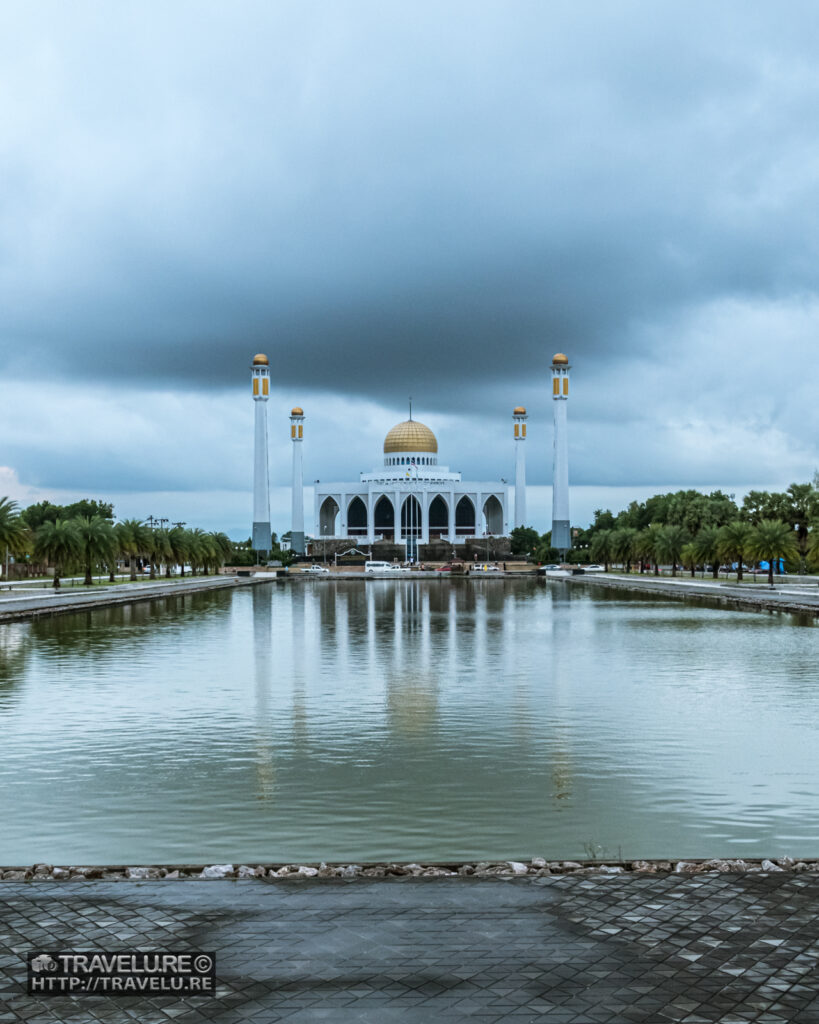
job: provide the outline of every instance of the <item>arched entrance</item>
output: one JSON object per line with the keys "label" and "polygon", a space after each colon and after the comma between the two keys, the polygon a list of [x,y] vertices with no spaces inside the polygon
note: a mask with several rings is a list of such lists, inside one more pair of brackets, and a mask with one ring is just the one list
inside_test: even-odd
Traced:
{"label": "arched entrance", "polygon": [[458,502],[456,507],[455,514],[456,535],[475,535],[475,506],[467,496],[463,496]]}
{"label": "arched entrance", "polygon": [[348,529],[347,531],[349,536],[365,536],[367,533],[367,509],[365,504],[359,496],[353,498],[348,507],[347,519]]}
{"label": "arched entrance", "polygon": [[381,496],[378,500],[375,506],[373,518],[374,526],[374,531],[376,535],[388,536],[390,540],[394,536],[395,520],[394,508],[391,501],[385,496]]}
{"label": "arched entrance", "polygon": [[502,535],[503,531],[503,510],[500,502],[493,494],[484,502],[483,512],[487,534],[494,535]]}
{"label": "arched entrance", "polygon": [[319,523],[320,535],[323,537],[330,537],[335,536],[336,530],[336,522],[339,511],[339,507],[337,503],[333,498],[328,496],[322,503],[320,507],[319,518]]}
{"label": "arched entrance", "polygon": [[417,547],[422,533],[421,510],[420,502],[414,495],[410,495],[403,503],[401,511],[401,536],[406,540],[407,548],[407,556],[409,560],[416,561],[418,556]]}
{"label": "arched entrance", "polygon": [[438,494],[429,505],[429,534],[430,538],[439,538],[448,534],[449,526],[449,511],[445,500]]}

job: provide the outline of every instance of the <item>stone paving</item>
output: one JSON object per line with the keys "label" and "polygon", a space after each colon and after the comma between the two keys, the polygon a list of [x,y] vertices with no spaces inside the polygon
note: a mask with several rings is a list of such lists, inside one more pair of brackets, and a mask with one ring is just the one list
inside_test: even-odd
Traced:
{"label": "stone paving", "polygon": [[[312,1021],[426,1024],[439,1021],[538,1021],[550,1024],[643,1024],[756,1021],[765,1024],[819,1024],[819,875],[781,872],[775,874],[599,875],[512,879],[412,878],[389,880],[70,882],[3,883],[0,893],[0,1021],[33,1024],[133,1024]],[[25,956],[29,950],[216,950],[217,998],[73,997],[32,998],[25,994]]]}

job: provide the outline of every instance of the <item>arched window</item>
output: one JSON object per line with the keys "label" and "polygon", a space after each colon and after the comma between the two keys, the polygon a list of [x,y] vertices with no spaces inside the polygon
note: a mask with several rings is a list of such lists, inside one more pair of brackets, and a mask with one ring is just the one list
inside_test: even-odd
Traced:
{"label": "arched window", "polygon": [[503,534],[503,512],[502,505],[496,496],[492,495],[485,502],[483,509],[486,531],[488,534],[499,535]]}
{"label": "arched window", "polygon": [[422,532],[421,527],[421,507],[419,501],[414,495],[411,495],[404,501],[401,512],[401,533],[402,537],[420,537]]}
{"label": "arched window", "polygon": [[383,533],[393,534],[395,524],[394,509],[391,502],[386,496],[382,496],[376,503],[373,516],[374,530],[376,534]]}
{"label": "arched window", "polygon": [[367,532],[367,509],[365,504],[361,498],[357,496],[349,503],[347,519],[349,536],[364,536]]}
{"label": "arched window", "polygon": [[336,521],[339,511],[339,506],[333,498],[328,496],[322,503],[319,514],[319,523],[321,536],[335,536],[336,530]]}
{"label": "arched window", "polygon": [[429,505],[429,538],[445,536],[448,532],[449,524],[449,513],[447,505],[443,498],[438,494]]}
{"label": "arched window", "polygon": [[461,535],[473,535],[475,532],[475,508],[473,503],[467,496],[463,496],[457,504],[455,514],[456,534]]}

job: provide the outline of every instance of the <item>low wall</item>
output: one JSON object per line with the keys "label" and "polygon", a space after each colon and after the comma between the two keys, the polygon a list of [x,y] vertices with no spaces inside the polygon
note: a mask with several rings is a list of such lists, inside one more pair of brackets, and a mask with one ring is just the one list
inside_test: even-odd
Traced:
{"label": "low wall", "polygon": [[234,577],[218,576],[208,576],[168,581],[140,582],[111,586],[100,586],[96,589],[90,588],[76,588],[31,592],[27,594],[15,593],[8,597],[0,598],[0,622],[23,618],[51,615],[104,606],[183,595],[193,592],[238,586],[240,581]]}
{"label": "low wall", "polygon": [[650,597],[668,597],[680,600],[707,600],[719,605],[740,609],[774,611],[819,616],[819,588],[802,585],[803,593],[791,593],[787,591],[787,584],[779,584],[774,589],[761,585],[754,589],[748,589],[755,585],[733,586],[726,582],[710,584],[705,582],[672,581],[668,578],[659,577],[617,577],[600,574],[587,574],[580,576],[569,576],[558,582],[574,585],[595,585],[624,590]]}

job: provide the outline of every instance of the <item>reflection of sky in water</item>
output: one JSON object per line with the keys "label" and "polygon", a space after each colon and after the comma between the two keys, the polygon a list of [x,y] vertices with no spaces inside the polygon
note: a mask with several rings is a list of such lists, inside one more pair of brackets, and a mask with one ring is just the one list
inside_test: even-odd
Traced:
{"label": "reflection of sky in water", "polygon": [[0,627],[1,862],[253,860],[582,856],[590,844],[612,856],[816,854],[818,801],[813,784],[816,738],[815,629],[785,617],[733,612],[526,581],[376,581],[272,584]]}

